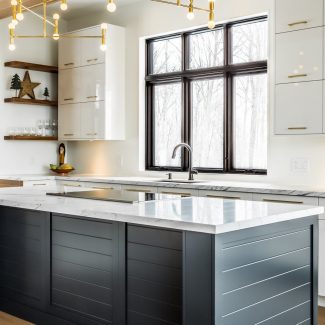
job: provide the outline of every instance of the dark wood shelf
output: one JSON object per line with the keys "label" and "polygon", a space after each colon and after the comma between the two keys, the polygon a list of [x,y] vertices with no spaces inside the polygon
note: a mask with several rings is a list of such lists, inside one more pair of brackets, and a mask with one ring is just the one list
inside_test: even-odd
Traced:
{"label": "dark wood shelf", "polygon": [[5,62],[4,65],[5,67],[9,67],[13,68],[29,70],[45,72],[52,73],[58,73],[58,67],[54,66],[43,65],[25,62],[17,61],[8,61],[10,62]]}
{"label": "dark wood shelf", "polygon": [[59,139],[56,137],[48,136],[44,137],[46,136],[6,136],[5,135],[4,140],[21,141],[56,141]]}
{"label": "dark wood shelf", "polygon": [[49,106],[56,107],[58,106],[58,102],[56,101],[44,100],[36,99],[32,99],[18,98],[15,97],[11,98],[5,98],[4,101],[6,103],[10,103],[28,105],[32,105]]}

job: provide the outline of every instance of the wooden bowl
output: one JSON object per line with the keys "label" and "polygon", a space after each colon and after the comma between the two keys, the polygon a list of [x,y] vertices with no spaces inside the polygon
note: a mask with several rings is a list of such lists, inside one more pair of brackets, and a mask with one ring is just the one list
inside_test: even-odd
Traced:
{"label": "wooden bowl", "polygon": [[60,176],[64,176],[75,170],[74,168],[70,169],[50,169],[51,171],[56,173],[60,175]]}

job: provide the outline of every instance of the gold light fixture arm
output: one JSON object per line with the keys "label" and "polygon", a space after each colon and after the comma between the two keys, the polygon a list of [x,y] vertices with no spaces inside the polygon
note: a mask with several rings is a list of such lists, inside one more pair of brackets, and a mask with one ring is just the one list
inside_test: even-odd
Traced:
{"label": "gold light fixture arm", "polygon": [[[190,7],[190,5],[182,4],[181,1],[177,0],[177,2],[174,2],[166,0],[150,0],[154,2],[162,3],[170,5],[172,5],[189,9]],[[210,13],[210,9],[203,8],[199,7],[197,7],[193,5],[193,9],[196,10]]]}

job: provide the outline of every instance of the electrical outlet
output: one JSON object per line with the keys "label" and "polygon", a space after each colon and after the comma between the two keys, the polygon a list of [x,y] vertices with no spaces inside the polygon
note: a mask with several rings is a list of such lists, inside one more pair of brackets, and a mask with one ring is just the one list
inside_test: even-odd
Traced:
{"label": "electrical outlet", "polygon": [[310,168],[310,161],[306,158],[294,158],[292,159],[291,160],[291,170],[292,172],[301,173],[308,173]]}

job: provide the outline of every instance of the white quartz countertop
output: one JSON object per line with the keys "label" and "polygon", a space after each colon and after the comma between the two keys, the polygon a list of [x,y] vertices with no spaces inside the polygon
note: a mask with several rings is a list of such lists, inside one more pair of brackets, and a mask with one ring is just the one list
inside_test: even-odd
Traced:
{"label": "white quartz countertop", "polygon": [[289,185],[266,183],[243,182],[227,181],[204,181],[197,183],[184,183],[162,182],[162,178],[140,177],[109,177],[105,176],[83,175],[60,176],[56,176],[51,174],[51,175],[9,175],[0,176],[0,180],[33,181],[50,180],[73,181],[87,182],[104,183],[129,185],[150,186],[156,187],[177,188],[218,191],[233,192],[243,192],[267,194],[296,196],[317,197],[325,197],[325,188],[308,187],[303,185]]}
{"label": "white quartz countertop", "polygon": [[[322,214],[324,211],[323,207],[250,201],[228,200],[201,197],[177,198],[130,204],[61,197],[47,196],[45,192],[58,192],[63,191],[63,187],[50,187],[41,189],[29,188],[0,188],[0,205],[5,206],[50,212],[105,220],[125,222],[144,225],[214,234],[218,234],[264,225]],[[89,189],[71,188],[68,191],[85,190]]]}

